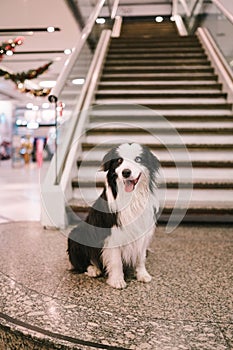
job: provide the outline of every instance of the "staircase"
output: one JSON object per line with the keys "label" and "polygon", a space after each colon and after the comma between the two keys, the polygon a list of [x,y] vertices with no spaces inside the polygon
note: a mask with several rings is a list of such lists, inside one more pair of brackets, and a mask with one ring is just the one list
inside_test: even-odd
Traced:
{"label": "staircase", "polygon": [[178,193],[181,199],[178,204],[181,209],[187,205],[187,198],[191,196],[189,206],[184,221],[221,221],[225,222],[233,220],[233,124],[232,105],[227,102],[225,93],[199,41],[196,36],[180,37],[173,22],[166,20],[164,22],[124,20],[120,38],[112,39],[89,119],[86,135],[82,144],[82,158],[78,162],[78,177],[73,179],[73,198],[69,203],[69,208],[80,215],[85,215],[88,205],[92,204],[102,190],[104,178],[104,173],[97,171],[104,154],[114,145],[124,142],[136,142],[147,144],[160,160],[162,168],[161,173],[160,195],[163,208],[160,220],[166,222],[175,205]]}

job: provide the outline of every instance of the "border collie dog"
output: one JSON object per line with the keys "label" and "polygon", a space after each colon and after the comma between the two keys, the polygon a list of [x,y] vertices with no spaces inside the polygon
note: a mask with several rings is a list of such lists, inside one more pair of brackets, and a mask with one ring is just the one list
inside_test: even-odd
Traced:
{"label": "border collie dog", "polygon": [[107,275],[107,283],[112,287],[121,289],[126,287],[124,276],[124,269],[130,267],[135,270],[137,280],[143,282],[151,282],[151,277],[145,268],[146,253],[154,231],[156,223],[156,215],[159,210],[159,203],[156,195],[157,187],[157,177],[159,169],[159,161],[151,152],[147,147],[134,143],[126,143],[114,148],[105,155],[100,169],[106,172],[105,188],[100,196],[90,209],[86,220],[80,224],[70,232],[68,240],[68,252],[70,261],[74,268],[79,273],[85,273],[92,277],[96,277],[102,274]]}

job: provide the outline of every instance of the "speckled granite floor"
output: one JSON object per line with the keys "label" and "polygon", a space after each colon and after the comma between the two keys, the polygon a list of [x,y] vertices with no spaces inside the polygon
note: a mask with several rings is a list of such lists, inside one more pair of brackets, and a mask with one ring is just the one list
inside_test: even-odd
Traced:
{"label": "speckled granite floor", "polygon": [[147,261],[148,271],[154,276],[151,284],[142,284],[133,279],[127,280],[128,286],[125,290],[114,290],[105,283],[104,278],[91,279],[84,275],[78,275],[71,272],[66,253],[66,236],[56,231],[44,230],[38,222],[15,222],[0,224],[0,251],[1,255],[0,266],[0,350],[57,349],[134,349],[171,350],[182,349],[213,350],[233,349],[233,336],[232,281],[233,228],[229,226],[184,226],[177,229],[171,234],[166,234],[161,226],[157,231]]}

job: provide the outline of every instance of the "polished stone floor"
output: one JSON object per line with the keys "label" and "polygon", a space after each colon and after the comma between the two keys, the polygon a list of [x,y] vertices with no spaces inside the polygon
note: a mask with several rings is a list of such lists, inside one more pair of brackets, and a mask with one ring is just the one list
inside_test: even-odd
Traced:
{"label": "polished stone floor", "polygon": [[12,167],[12,160],[0,161],[0,223],[15,221],[20,221],[24,220],[29,221],[40,221],[40,189],[42,180],[50,163],[44,162],[41,168],[38,168],[37,164],[33,163],[23,166]]}
{"label": "polished stone floor", "polygon": [[170,234],[165,233],[164,227],[160,226],[157,230],[148,256],[147,267],[153,278],[151,283],[145,284],[136,281],[132,276],[127,279],[127,288],[123,290],[116,290],[107,285],[103,277],[92,279],[85,275],[79,275],[71,272],[66,253],[67,232],[59,232],[55,230],[44,230],[38,221],[24,221],[20,222],[7,222],[0,225],[0,344],[0,350],[43,349],[109,349],[196,350],[233,350],[233,310],[232,306],[233,288],[233,228],[229,226],[193,225],[181,226]]}

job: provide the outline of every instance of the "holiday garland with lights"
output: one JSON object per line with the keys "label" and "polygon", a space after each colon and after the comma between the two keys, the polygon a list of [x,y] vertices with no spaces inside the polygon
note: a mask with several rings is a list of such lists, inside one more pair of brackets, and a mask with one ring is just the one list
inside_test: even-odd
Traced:
{"label": "holiday garland with lights", "polygon": [[6,80],[10,80],[15,83],[15,84],[17,88],[20,92],[29,93],[33,94],[35,96],[46,96],[50,93],[51,89],[49,88],[34,89],[30,89],[24,86],[25,81],[34,79],[45,72],[53,62],[52,61],[36,69],[32,69],[27,71],[27,72],[16,73],[14,74],[0,68],[0,77],[4,77]]}
{"label": "holiday garland with lights", "polygon": [[0,61],[2,60],[2,56],[8,53],[9,52],[13,54],[15,50],[16,46],[19,46],[23,44],[24,38],[22,37],[16,37],[18,38],[8,40],[8,41],[2,43],[0,47]]}

